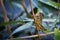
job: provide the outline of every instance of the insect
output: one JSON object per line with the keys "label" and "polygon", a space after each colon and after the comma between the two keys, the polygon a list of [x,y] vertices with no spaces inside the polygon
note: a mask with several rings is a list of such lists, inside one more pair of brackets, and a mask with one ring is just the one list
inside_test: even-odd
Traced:
{"label": "insect", "polygon": [[40,40],[40,31],[39,33],[40,30],[44,31],[45,29],[42,25],[42,15],[39,11],[34,17],[35,18],[34,21],[36,27],[36,31],[38,34],[38,39],[36,40]]}
{"label": "insect", "polygon": [[40,40],[40,35],[39,30],[44,30],[44,27],[42,25],[42,16],[40,12],[40,11],[39,9],[36,15],[35,16],[34,11],[32,7],[32,2],[33,1],[29,0],[30,4],[30,5],[32,12],[33,17],[35,26],[36,26],[36,31],[38,34],[38,39],[36,40]]}
{"label": "insect", "polygon": [[35,16],[35,23],[37,30],[42,30],[43,31],[45,29],[42,25],[42,14],[38,11]]}

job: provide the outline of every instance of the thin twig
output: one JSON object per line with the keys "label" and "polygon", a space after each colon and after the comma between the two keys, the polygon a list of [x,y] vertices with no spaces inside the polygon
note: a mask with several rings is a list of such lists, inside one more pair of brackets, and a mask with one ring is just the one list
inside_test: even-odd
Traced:
{"label": "thin twig", "polygon": [[38,33],[38,39],[36,40],[40,40],[39,30],[38,30],[36,22],[37,22],[36,18],[34,14],[34,11],[32,7],[32,2],[33,1],[29,0],[31,9],[32,10],[32,14],[34,19],[35,24],[37,33]]}
{"label": "thin twig", "polygon": [[27,16],[32,18],[32,15],[28,13],[28,11],[25,4],[24,0],[20,1],[20,2],[22,5],[27,15]]}
{"label": "thin twig", "polygon": [[[6,10],[4,5],[3,0],[1,0],[1,4],[4,14],[4,16],[5,22],[9,22],[9,19],[8,19]],[[8,32],[11,33],[11,29],[9,24],[8,26],[7,24]]]}
{"label": "thin twig", "polygon": [[[35,35],[28,36],[22,37],[19,38],[29,38],[38,37],[38,34]],[[51,32],[49,33],[43,34],[39,34],[41,36],[46,36],[54,33],[55,32]]]}
{"label": "thin twig", "polygon": [[34,11],[32,7],[32,3],[31,0],[29,0],[31,9],[33,17],[34,17]]}
{"label": "thin twig", "polygon": [[[9,22],[9,19],[8,19],[6,10],[4,5],[3,0],[0,0],[1,2],[2,9],[4,13],[4,16],[5,22]],[[11,29],[9,24],[7,25],[6,26],[6,27],[8,31],[10,35],[11,33]]]}
{"label": "thin twig", "polygon": [[[18,37],[17,39],[20,39],[18,38],[22,39],[31,38],[38,37],[38,34],[35,35],[27,36],[22,37]],[[49,35],[54,34],[54,32],[50,32],[45,34],[40,34],[40,37]],[[17,38],[13,38],[14,39],[16,39]],[[60,32],[60,31],[59,30],[59,32]]]}

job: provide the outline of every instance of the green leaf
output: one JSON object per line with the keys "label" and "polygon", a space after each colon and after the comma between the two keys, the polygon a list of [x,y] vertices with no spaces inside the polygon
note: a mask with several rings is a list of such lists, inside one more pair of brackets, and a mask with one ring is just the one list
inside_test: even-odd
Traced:
{"label": "green leaf", "polygon": [[56,7],[51,5],[54,5],[48,2],[50,1],[44,0],[38,0],[40,1],[34,0],[33,3],[34,1],[33,5],[40,9],[42,13],[45,13],[43,14],[47,17],[45,18],[48,18],[48,14],[53,13],[55,14],[58,13],[58,8],[54,8]]}
{"label": "green leaf", "polygon": [[51,30],[44,30],[45,33],[47,33],[51,32]]}
{"label": "green leaf", "polygon": [[48,5],[57,9],[58,9],[58,5],[60,9],[60,5],[57,3],[50,0],[38,0],[41,2]]}
{"label": "green leaf", "polygon": [[4,22],[0,23],[0,26],[4,26],[10,24],[17,24],[15,23],[23,24],[24,22],[19,20],[17,21],[12,20],[14,21]]}
{"label": "green leaf", "polygon": [[15,29],[11,35],[12,35],[23,30],[30,28],[32,26],[33,22],[29,22],[21,26],[16,29]]}
{"label": "green leaf", "polygon": [[55,28],[54,31],[54,39],[56,40],[60,40],[60,34],[59,29]]}
{"label": "green leaf", "polygon": [[54,7],[58,8],[58,5],[60,9],[60,4],[54,2],[50,0],[48,0]]}

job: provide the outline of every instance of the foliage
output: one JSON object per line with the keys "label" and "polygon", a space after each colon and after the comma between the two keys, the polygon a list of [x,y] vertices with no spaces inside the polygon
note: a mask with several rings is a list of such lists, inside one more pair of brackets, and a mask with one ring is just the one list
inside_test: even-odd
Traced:
{"label": "foliage", "polygon": [[54,31],[54,38],[55,40],[59,40],[60,38],[60,34],[59,29],[55,28]]}
{"label": "foliage", "polygon": [[[7,12],[7,16],[9,18],[9,22],[2,22],[2,21],[4,21],[4,14],[3,14],[3,11],[1,10],[2,7],[1,7],[1,5],[0,5],[0,16],[2,18],[2,20],[0,20],[1,22],[0,22],[0,25],[2,27],[6,25],[10,25],[12,30],[14,28],[14,30],[12,31],[12,33],[8,35],[11,36],[14,35],[14,34],[19,32],[21,33],[21,31],[25,30],[24,31],[27,31],[26,33],[28,33],[28,31],[27,30],[29,30],[30,29],[30,31],[33,31],[32,29],[30,29],[32,27],[35,30],[34,33],[32,33],[31,36],[32,34],[36,34],[36,32],[35,32],[36,30],[35,29],[37,28],[35,27],[34,20],[31,12],[32,12],[30,6],[29,0],[26,1],[26,0],[4,0],[4,4]],[[58,32],[59,30],[57,29],[54,30],[54,28],[56,27],[57,22],[59,22],[59,18],[60,16],[58,16],[59,15],[59,12],[58,12],[58,5],[60,9],[60,5],[57,3],[50,0],[32,0],[32,8],[37,11],[36,12],[34,12],[36,14],[36,13],[39,13],[40,10],[40,13],[41,13],[43,18],[42,18],[42,24],[45,29],[48,29],[41,33],[43,33],[45,32],[45,33],[48,33],[54,30],[54,34],[55,36],[54,37],[55,37],[55,40],[58,40],[59,38],[58,37],[59,36],[59,32]],[[22,34],[25,33],[25,32],[22,33]],[[26,3],[24,4],[24,3]],[[26,5],[24,6],[24,5]],[[25,6],[27,6],[25,7]],[[35,8],[37,8],[35,9]],[[5,28],[4,29],[5,30]],[[23,2],[22,2],[23,1]],[[38,21],[39,22],[39,21]],[[57,27],[58,28],[58,27]],[[3,31],[3,30],[2,30]],[[6,30],[7,31],[7,30]],[[19,34],[20,35],[20,34]],[[57,35],[58,35],[58,36]],[[7,38],[8,38],[8,37]]]}

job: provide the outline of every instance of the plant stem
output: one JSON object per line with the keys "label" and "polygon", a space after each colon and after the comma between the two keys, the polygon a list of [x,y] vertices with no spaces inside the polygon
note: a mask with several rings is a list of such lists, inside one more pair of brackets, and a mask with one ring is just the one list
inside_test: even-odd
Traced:
{"label": "plant stem", "polygon": [[[9,22],[9,19],[8,19],[6,10],[4,5],[3,0],[0,0],[1,2],[2,9],[4,13],[4,16],[5,22]],[[6,27],[8,31],[9,34],[11,34],[11,29],[9,24],[7,25],[6,26]]]}
{"label": "plant stem", "polygon": [[[27,36],[15,38],[12,39],[21,39],[19,38],[23,39],[30,38],[38,37],[38,34],[35,35]],[[40,37],[50,35],[55,33],[53,32],[49,32],[49,33],[44,34],[40,34],[39,33]],[[59,32],[60,32],[60,31],[59,30]]]}
{"label": "plant stem", "polygon": [[24,0],[20,1],[20,2],[22,5],[27,15],[27,16],[32,18],[32,15],[28,13]]}
{"label": "plant stem", "polygon": [[36,23],[36,18],[34,14],[34,11],[32,7],[32,2],[33,1],[29,0],[31,9],[32,10],[32,14],[34,19],[35,24],[38,35],[38,39],[36,40],[40,40],[39,30],[38,29]]}

